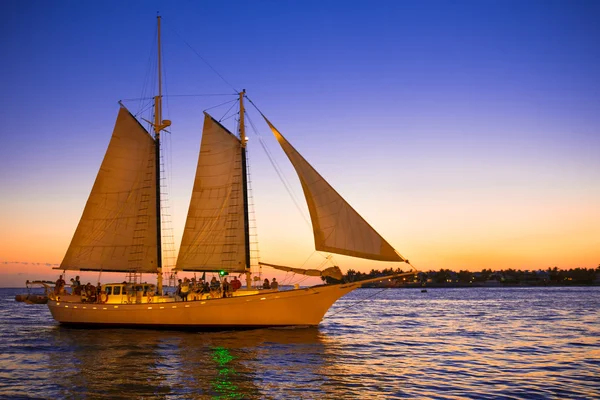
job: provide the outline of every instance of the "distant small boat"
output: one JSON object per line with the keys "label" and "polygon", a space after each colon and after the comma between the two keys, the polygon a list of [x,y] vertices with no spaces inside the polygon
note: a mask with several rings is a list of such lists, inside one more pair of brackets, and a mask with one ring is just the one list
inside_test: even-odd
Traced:
{"label": "distant small boat", "polygon": [[44,295],[26,294],[15,295],[15,300],[18,302],[23,302],[27,304],[47,304],[48,300],[48,296]]}
{"label": "distant small boat", "polygon": [[[27,281],[26,283],[28,292],[24,294],[19,294],[15,296],[15,301],[19,302],[23,302],[27,304],[47,304],[48,300],[48,294],[53,291],[52,287],[53,283],[48,281]],[[39,285],[44,287],[45,293],[43,294],[36,294],[30,293],[31,286]]]}
{"label": "distant small boat", "polygon": [[422,293],[426,293],[428,291],[426,289],[422,289],[421,291]]}

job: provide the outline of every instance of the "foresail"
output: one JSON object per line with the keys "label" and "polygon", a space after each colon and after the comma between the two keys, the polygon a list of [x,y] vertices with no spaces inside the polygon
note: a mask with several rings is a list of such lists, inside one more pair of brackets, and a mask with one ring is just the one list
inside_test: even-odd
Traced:
{"label": "foresail", "polygon": [[113,133],[109,145],[72,241],[59,269],[80,270],[138,272],[156,272],[157,264],[156,197],[154,140],[130,113],[126,108],[122,107],[119,112]]}
{"label": "foresail", "polygon": [[205,112],[205,118],[196,175],[189,209],[175,270],[194,271],[216,271],[241,272],[245,271],[244,207],[243,203],[241,145],[241,141]]}
{"label": "foresail", "polygon": [[299,177],[308,206],[312,223],[316,250],[381,261],[405,261],[405,259],[396,252],[389,243],[382,238],[320,175],[294,148],[269,121],[265,118],[276,138],[293,165]]}

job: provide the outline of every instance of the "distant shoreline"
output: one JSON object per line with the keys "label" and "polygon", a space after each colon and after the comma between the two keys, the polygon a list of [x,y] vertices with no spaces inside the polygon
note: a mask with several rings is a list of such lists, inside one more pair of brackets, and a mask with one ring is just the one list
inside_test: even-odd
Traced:
{"label": "distant shoreline", "polygon": [[600,283],[597,282],[588,284],[579,283],[563,284],[549,283],[545,284],[535,283],[530,284],[528,283],[511,283],[489,284],[484,283],[462,284],[448,284],[428,283],[424,285],[418,284],[392,285],[376,285],[371,284],[363,286],[363,288],[378,288],[407,289],[452,288],[503,288],[536,287],[540,288],[545,287],[596,287],[600,286]]}
{"label": "distant shoreline", "polygon": [[[582,284],[526,284],[522,283],[514,284],[487,284],[483,283],[463,284],[445,284],[429,283],[425,285],[416,284],[398,285],[386,285],[368,284],[358,289],[435,289],[458,288],[462,289],[475,288],[523,288],[534,287],[538,288],[547,287],[599,287],[600,283]],[[0,287],[0,291],[2,289],[27,290],[27,287]],[[43,289],[41,288],[31,288],[28,290]],[[300,287],[300,289],[304,289],[308,287]]]}

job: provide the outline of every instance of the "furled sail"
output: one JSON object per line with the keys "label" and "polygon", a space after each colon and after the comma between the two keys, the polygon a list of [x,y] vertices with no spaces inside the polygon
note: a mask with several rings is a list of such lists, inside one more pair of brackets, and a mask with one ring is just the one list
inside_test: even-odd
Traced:
{"label": "furled sail", "polygon": [[269,121],[265,118],[276,138],[293,165],[299,177],[308,206],[312,223],[316,250],[381,261],[407,261],[396,252],[389,243],[382,238],[322,177],[294,148]]}
{"label": "furled sail", "polygon": [[216,271],[241,272],[245,271],[244,204],[242,188],[242,149],[240,140],[205,112],[205,118],[196,175],[189,209],[180,249],[175,269],[187,271]]}
{"label": "furled sail", "polygon": [[134,272],[157,272],[156,190],[155,167],[155,141],[130,113],[126,108],[121,107],[109,145],[72,241],[59,269]]}
{"label": "furled sail", "polygon": [[343,275],[339,267],[336,266],[327,268],[323,270],[311,269],[306,269],[284,266],[273,264],[259,262],[259,265],[262,265],[272,267],[272,268],[288,272],[291,272],[303,275],[310,276],[317,276],[331,277],[338,280],[342,280]]}

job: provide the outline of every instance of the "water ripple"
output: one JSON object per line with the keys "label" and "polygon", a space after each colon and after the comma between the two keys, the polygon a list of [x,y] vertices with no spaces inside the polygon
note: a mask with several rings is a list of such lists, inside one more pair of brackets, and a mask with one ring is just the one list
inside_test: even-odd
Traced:
{"label": "water ripple", "polygon": [[375,292],[367,289],[356,291],[337,302],[319,328],[287,329],[267,329],[241,332],[199,333],[101,329],[97,330],[70,329],[58,326],[50,317],[47,308],[14,302],[15,291],[0,289],[0,397],[9,399],[25,397],[79,399],[89,398],[200,399],[209,398],[232,399],[341,399],[405,399],[591,399],[600,398],[600,288],[430,289],[426,294],[416,290],[388,290],[364,301]]}

